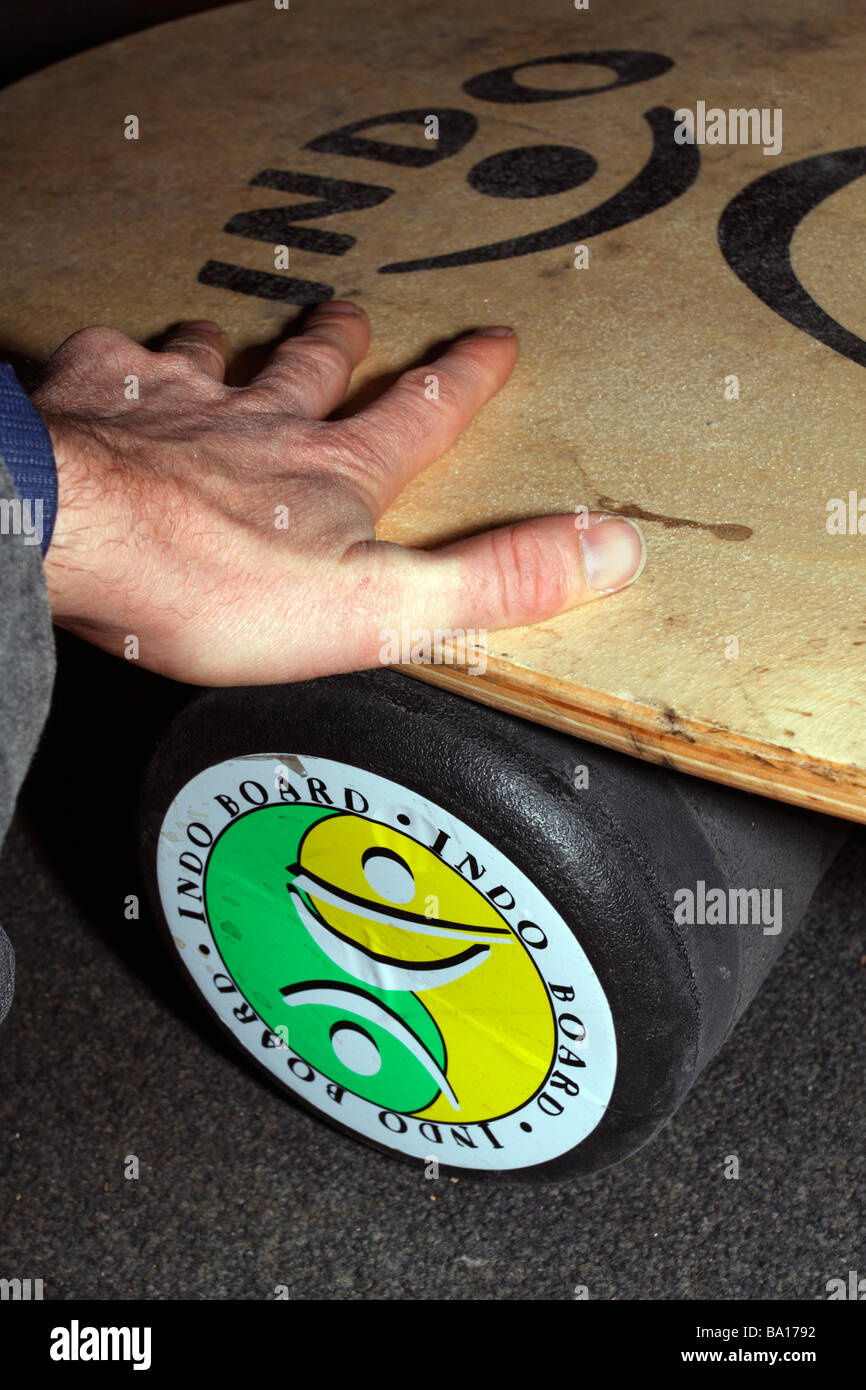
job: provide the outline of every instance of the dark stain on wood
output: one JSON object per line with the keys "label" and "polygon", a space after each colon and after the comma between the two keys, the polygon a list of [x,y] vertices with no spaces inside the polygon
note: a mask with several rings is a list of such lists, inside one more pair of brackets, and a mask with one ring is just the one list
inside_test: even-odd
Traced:
{"label": "dark stain on wood", "polygon": [[643,508],[635,503],[619,503],[614,499],[603,496],[599,498],[599,506],[612,514],[634,519],[659,522],[666,528],[688,528],[706,530],[720,540],[729,541],[746,541],[754,534],[751,527],[733,523],[712,523],[654,513]]}
{"label": "dark stain on wood", "polygon": [[679,724],[679,717],[676,711],[672,707],[668,706],[662,710],[662,714],[665,721],[668,726],[668,731],[673,735],[691,744],[695,744],[697,740],[682,729]]}

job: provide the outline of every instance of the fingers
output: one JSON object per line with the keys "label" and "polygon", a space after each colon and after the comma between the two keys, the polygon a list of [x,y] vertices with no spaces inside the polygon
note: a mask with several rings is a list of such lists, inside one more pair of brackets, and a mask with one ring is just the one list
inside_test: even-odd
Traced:
{"label": "fingers", "polygon": [[276,398],[292,414],[309,419],[322,419],[339,404],[345,394],[352,372],[367,353],[370,336],[369,320],[363,310],[348,302],[335,301],[322,304],[311,314],[300,332],[277,347],[267,364],[249,385],[248,392],[264,391]]}
{"label": "fingers", "polygon": [[645,564],[645,543],[640,529],[628,519],[590,512],[586,525],[577,528],[573,514],[530,520],[488,532],[427,552],[378,545],[366,554],[375,567],[374,585],[381,597],[382,626],[399,628],[403,624],[466,630],[507,628],[532,624],[624,588],[639,577]]}
{"label": "fingers", "polygon": [[360,467],[368,494],[380,516],[411,478],[447,450],[481,408],[508,380],[520,352],[517,337],[510,328],[487,328],[459,339],[429,365],[408,371],[374,403],[348,419],[331,426],[335,439],[342,437]]}
{"label": "fingers", "polygon": [[161,353],[179,354],[189,359],[201,370],[218,382],[224,381],[227,346],[227,337],[213,321],[186,321],[179,324],[167,334],[159,349]]}

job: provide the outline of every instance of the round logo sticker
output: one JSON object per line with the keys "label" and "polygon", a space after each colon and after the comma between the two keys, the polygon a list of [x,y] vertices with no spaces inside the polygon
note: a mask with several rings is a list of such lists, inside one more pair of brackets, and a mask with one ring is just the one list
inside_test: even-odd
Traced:
{"label": "round logo sticker", "polygon": [[321,1113],[364,1136],[420,1160],[479,1169],[514,1169],[549,1161],[576,1146],[596,1127],[610,1100],[617,1065],[612,1016],[600,984],[574,935],[529,879],[483,836],[429,800],[382,777],[343,763],[304,755],[272,754],[232,758],[200,772],[178,793],[164,818],[157,849],[160,899],[181,960],[215,1013],[250,1054]]}

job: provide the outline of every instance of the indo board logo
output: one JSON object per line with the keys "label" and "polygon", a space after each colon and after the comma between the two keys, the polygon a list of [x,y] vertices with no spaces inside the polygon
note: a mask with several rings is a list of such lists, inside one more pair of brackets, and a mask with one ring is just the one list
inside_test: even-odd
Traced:
{"label": "indo board logo", "polygon": [[575,1147],[600,1121],[612,1092],[617,1054],[610,1010],[594,972],[569,928],[523,873],[485,839],[448,812],[387,779],[331,760],[275,754],[231,759],[201,772],[179,793],[164,819],[158,850],[158,881],[163,908],[182,961],[213,1009],[246,1049],[291,1089],[326,1116],[370,1139],[422,1159],[432,1154],[451,1165],[505,1170],[545,1162]]}
{"label": "indo board logo", "polygon": [[[573,210],[573,191],[590,181],[598,166],[595,155],[570,143],[530,145],[502,150],[459,169],[452,186],[471,195],[463,207],[469,215],[473,197],[520,200],[529,211],[538,197],[558,209],[544,226],[528,211],[525,224],[497,241],[436,251],[379,265],[377,274],[400,275],[507,260],[583,243],[664,209],[688,192],[697,180],[701,165],[698,145],[682,139],[682,117],[687,108],[654,104],[643,113],[653,146],[643,166],[616,193],[582,213]],[[471,76],[447,93],[449,104],[372,114],[312,137],[302,147],[325,157],[338,157],[341,170],[350,159],[408,171],[412,207],[425,206],[424,174],[443,160],[464,156],[489,111],[525,117],[525,105],[593,101],[598,95],[660,79],[675,66],[671,56],[644,50],[592,50],[523,58],[506,66]],[[802,158],[749,181],[723,208],[717,226],[718,245],[733,273],[773,312],[838,353],[866,367],[866,341],[840,324],[810,296],[792,266],[791,245],[801,222],[827,198],[866,174],[866,144]],[[297,170],[266,168],[250,179],[250,185],[303,197],[303,201],[237,213],[223,227],[225,233],[327,257],[345,257],[358,239],[343,227],[349,214],[386,204],[397,188]],[[319,303],[334,296],[332,284],[252,269],[229,261],[207,260],[198,273],[199,283],[237,293],[299,305]],[[538,81],[550,65],[607,70],[613,79],[601,85],[544,88]],[[422,126],[429,138],[431,121],[438,135],[424,148],[377,135],[378,128]],[[339,217],[339,229],[298,225]],[[728,116],[751,119],[751,109],[733,108]],[[468,99],[473,108],[449,102]]]}

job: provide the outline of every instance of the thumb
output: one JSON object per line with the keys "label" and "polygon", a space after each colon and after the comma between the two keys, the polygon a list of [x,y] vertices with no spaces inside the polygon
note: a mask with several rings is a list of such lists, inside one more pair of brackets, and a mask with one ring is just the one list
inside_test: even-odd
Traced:
{"label": "thumb", "polygon": [[377,588],[384,599],[380,612],[389,612],[394,627],[403,623],[463,629],[494,629],[529,625],[622,589],[640,577],[647,553],[642,532],[627,518],[596,512],[576,517],[572,514],[527,520],[490,531],[428,551],[410,550],[395,546],[376,546],[380,563]]}

